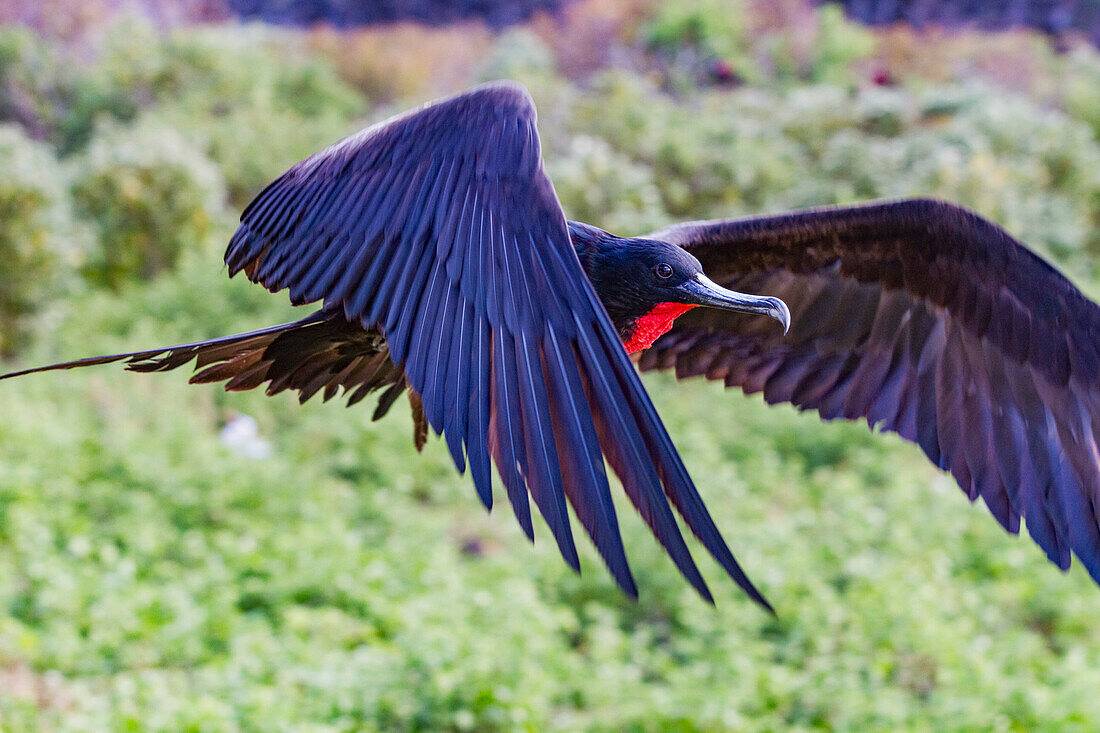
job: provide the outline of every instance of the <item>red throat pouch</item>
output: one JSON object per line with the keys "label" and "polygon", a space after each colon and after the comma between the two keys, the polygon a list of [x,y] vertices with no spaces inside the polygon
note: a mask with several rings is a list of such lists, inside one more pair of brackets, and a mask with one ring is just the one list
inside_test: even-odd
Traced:
{"label": "red throat pouch", "polygon": [[628,353],[633,353],[649,347],[661,336],[670,330],[676,318],[697,306],[679,303],[667,302],[657,304],[649,312],[637,319],[634,331],[630,339],[624,345]]}

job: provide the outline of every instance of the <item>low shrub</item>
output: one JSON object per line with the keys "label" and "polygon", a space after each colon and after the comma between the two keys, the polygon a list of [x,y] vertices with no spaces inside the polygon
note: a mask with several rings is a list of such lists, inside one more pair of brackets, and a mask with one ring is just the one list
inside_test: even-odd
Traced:
{"label": "low shrub", "polygon": [[10,355],[24,344],[31,324],[30,319],[49,298],[57,298],[74,284],[76,269],[86,256],[89,243],[88,231],[75,220],[70,206],[67,176],[47,145],[30,139],[18,126],[3,123],[0,127],[0,238],[0,323],[0,355]]}
{"label": "low shrub", "polygon": [[101,123],[87,149],[73,164],[73,198],[78,213],[91,221],[99,240],[85,267],[86,276],[94,284],[117,288],[130,279],[147,279],[173,266],[184,249],[205,246],[215,228],[226,231],[225,187],[218,167],[176,129],[146,119],[131,125]]}

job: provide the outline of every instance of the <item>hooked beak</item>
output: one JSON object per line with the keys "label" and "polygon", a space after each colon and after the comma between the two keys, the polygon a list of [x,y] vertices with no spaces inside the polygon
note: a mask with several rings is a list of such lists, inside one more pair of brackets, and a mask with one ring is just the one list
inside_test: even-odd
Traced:
{"label": "hooked beak", "polygon": [[790,326],[790,312],[786,304],[779,298],[739,293],[722,287],[700,273],[686,281],[678,288],[685,297],[685,302],[692,305],[720,308],[725,310],[768,315],[782,323],[785,334]]}

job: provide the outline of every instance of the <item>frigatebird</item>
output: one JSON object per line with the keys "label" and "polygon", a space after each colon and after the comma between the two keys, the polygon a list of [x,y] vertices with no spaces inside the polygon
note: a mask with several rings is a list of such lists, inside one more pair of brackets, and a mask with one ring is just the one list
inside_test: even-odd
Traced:
{"label": "frigatebird", "polygon": [[1100,451],[1100,309],[1062,275],[998,226],[958,206],[935,200],[898,200],[769,216],[678,224],[639,238],[621,238],[587,224],[567,221],[542,163],[534,103],[522,85],[496,81],[370,127],[292,166],[247,206],[225,255],[231,277],[239,272],[273,292],[287,289],[294,305],[321,302],[321,308],[299,321],[207,341],[66,362],[4,376],[125,360],[132,371],[163,371],[196,361],[193,383],[225,382],[226,389],[296,390],[302,402],[321,391],[327,401],[342,390],[349,405],[378,390],[377,420],[407,391],[421,447],[429,426],[444,437],[458,471],[469,470],[483,504],[492,507],[492,461],[524,533],[533,538],[529,494],[545,519],[567,564],[580,569],[566,505],[572,508],[623,592],[638,595],[622,544],[603,461],[611,465],[629,498],[686,579],[708,601],[712,597],[691,556],[669,504],[736,583],[762,606],[772,608],[745,575],[714,524],[635,370],[673,369],[680,378],[699,375],[833,418],[859,419],[915,442],[939,468],[949,470],[972,501],[980,495],[1005,530],[1018,533],[1021,519],[1052,562],[1066,570],[1073,554],[1100,581]]}

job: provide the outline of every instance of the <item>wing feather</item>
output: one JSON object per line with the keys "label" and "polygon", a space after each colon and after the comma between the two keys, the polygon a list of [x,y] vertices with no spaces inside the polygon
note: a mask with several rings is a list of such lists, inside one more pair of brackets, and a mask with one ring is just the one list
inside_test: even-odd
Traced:
{"label": "wing feather", "polygon": [[588,368],[581,374],[585,377],[586,391],[593,409],[597,434],[606,459],[619,477],[630,500],[690,584],[708,601],[714,600],[689,552],[667,502],[661,495],[660,479],[652,462],[648,457],[637,424],[628,412],[621,386],[610,369],[602,344],[595,344],[593,336],[579,328],[578,333],[579,355]]}
{"label": "wing feather", "polygon": [[951,473],[972,502],[980,496],[1003,528],[1017,534],[1022,517],[1034,539],[1058,567],[1068,568],[1073,553],[1100,583],[1100,454],[1096,437],[1100,422],[1100,309],[1052,267],[997,226],[955,205],[929,200],[907,200],[798,212],[775,216],[681,224],[648,235],[678,244],[699,258],[711,278],[732,289],[762,292],[785,299],[794,315],[787,337],[735,316],[700,309],[686,315],[639,360],[641,368],[674,368],[679,376],[705,374],[750,392],[762,389],[768,402],[787,401],[827,418],[862,419],[919,444],[931,461]]}
{"label": "wing feather", "polygon": [[269,394],[293,388],[303,401],[318,393],[327,401],[343,390],[350,406],[374,390],[383,390],[373,415],[382,418],[406,389],[413,409],[418,448],[429,426],[443,435],[458,471],[468,468],[481,502],[491,508],[493,461],[524,534],[534,537],[529,498],[533,498],[569,566],[580,567],[567,508],[570,504],[619,585],[630,595],[638,593],[625,556],[602,458],[607,457],[630,498],[678,568],[706,600],[712,597],[690,554],[669,502],[731,577],[760,603],[767,604],[741,571],[706,510],[575,253],[557,197],[543,168],[532,100],[520,85],[494,82],[366,129],[298,163],[266,187],[247,207],[224,255],[231,276],[239,272],[272,291],[287,290],[293,304],[321,301],[318,313],[299,323],[214,341],[54,365],[56,369],[125,359],[134,370],[164,370],[198,359],[197,381],[226,381],[229,388],[252,388],[267,382]]}
{"label": "wing feather", "polygon": [[294,302],[321,300],[326,308],[385,334],[390,357],[420,399],[428,424],[446,435],[449,452],[460,470],[468,466],[482,502],[491,507],[490,456],[495,464],[522,529],[533,537],[528,494],[534,499],[569,565],[578,565],[566,505],[571,504],[617,581],[629,594],[637,593],[622,548],[600,455],[607,455],[630,496],[682,572],[705,597],[711,598],[679,532],[669,501],[733,578],[759,600],[712,523],[573,251],[560,205],[543,170],[532,102],[521,86],[498,83],[481,87],[371,128],[299,163],[269,186],[245,211],[225,257],[232,274],[240,270],[272,290],[288,288]]}

